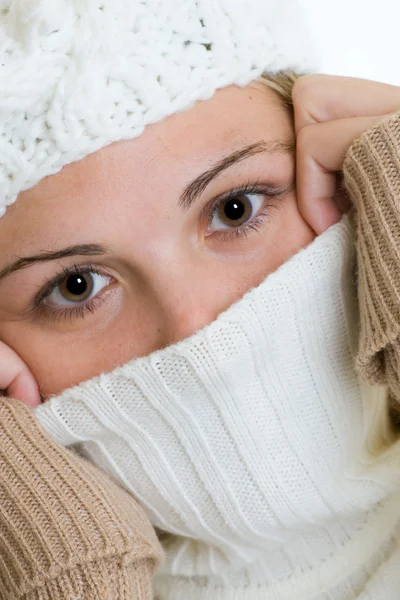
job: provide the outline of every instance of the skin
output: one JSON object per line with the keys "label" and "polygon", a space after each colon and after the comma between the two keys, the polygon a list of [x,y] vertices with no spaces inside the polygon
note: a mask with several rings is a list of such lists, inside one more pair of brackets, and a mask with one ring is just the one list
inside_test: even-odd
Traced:
{"label": "skin", "polygon": [[[301,77],[293,89],[295,123],[277,95],[257,82],[244,89],[232,88],[218,91],[213,98],[149,128],[138,139],[114,144],[42,181],[37,187],[23,194],[0,222],[0,269],[16,258],[75,244],[93,243],[106,245],[110,250],[101,256],[65,258],[28,267],[0,281],[0,359],[7,368],[0,373],[0,389],[33,406],[39,402],[39,387],[43,398],[137,356],[141,356],[186,337],[212,321],[222,311],[339,219],[346,203],[336,188],[336,173],[341,171],[347,149],[361,134],[400,107],[400,88],[368,81],[324,76]],[[56,319],[47,310],[31,311],[32,296],[62,267],[91,264],[114,278],[102,292],[104,298],[93,315],[88,313],[83,317]],[[267,215],[261,226],[242,237],[210,230],[201,209],[227,192],[249,182],[284,189],[278,197],[263,196]],[[189,210],[183,212],[177,201],[186,185],[231,153],[260,142],[276,152],[260,152],[237,163],[213,180]],[[296,145],[296,152],[277,152],[276,142]]]}
{"label": "skin", "polygon": [[[18,257],[24,257],[73,245],[93,243],[105,246],[110,250],[101,256],[77,256],[29,266],[0,280],[0,339],[19,356],[32,373],[44,398],[127,361],[186,338],[215,319],[219,314],[314,238],[314,233],[301,216],[296,203],[294,137],[292,117],[277,95],[263,84],[255,83],[244,89],[233,87],[219,91],[209,100],[146,129],[139,138],[114,144],[44,180],[33,189],[23,194],[0,222],[0,269]],[[103,274],[111,276],[110,283],[98,294],[102,298],[93,314],[87,311],[83,317],[57,317],[62,311],[43,306],[32,311],[32,298],[61,268],[92,264]],[[259,229],[239,238],[228,231],[211,231],[202,211],[207,204],[234,189],[247,184],[276,187],[285,191],[277,198],[262,197],[266,215]],[[177,203],[186,185],[229,155],[260,142],[267,148],[231,166],[213,180],[186,212]],[[277,142],[286,144],[287,148],[276,148]]]}

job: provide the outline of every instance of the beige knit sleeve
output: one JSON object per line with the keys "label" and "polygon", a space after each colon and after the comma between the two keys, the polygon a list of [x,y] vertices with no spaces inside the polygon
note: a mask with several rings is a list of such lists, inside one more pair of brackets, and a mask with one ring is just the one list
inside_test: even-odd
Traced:
{"label": "beige knit sleeve", "polygon": [[86,461],[54,443],[39,426],[30,410],[17,401],[0,398],[0,600],[152,600],[152,575],[161,558],[161,549],[153,529],[142,510],[132,498]]}
{"label": "beige knit sleeve", "polygon": [[344,182],[357,209],[358,286],[360,307],[360,339],[357,366],[366,380],[372,383],[387,383],[391,391],[391,396],[400,402],[400,114],[386,119],[373,129],[368,131],[352,145],[345,160],[344,171]]}

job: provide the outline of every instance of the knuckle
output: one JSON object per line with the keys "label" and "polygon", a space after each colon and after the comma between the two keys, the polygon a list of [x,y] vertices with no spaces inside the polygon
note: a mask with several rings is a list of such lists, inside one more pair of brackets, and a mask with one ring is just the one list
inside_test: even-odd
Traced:
{"label": "knuckle", "polygon": [[293,87],[293,102],[302,105],[312,91],[316,83],[316,79],[318,78],[318,75],[305,75],[298,78],[295,83]]}

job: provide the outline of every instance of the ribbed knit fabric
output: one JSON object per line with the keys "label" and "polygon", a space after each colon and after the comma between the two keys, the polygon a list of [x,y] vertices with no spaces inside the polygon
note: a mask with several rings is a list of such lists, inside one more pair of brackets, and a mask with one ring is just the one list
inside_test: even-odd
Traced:
{"label": "ribbed knit fabric", "polygon": [[[145,507],[154,525],[170,534],[164,541],[167,559],[155,584],[161,600],[233,600],[290,600],[347,600],[357,598],[386,561],[394,560],[399,548],[396,538],[400,511],[400,444],[384,451],[384,418],[374,419],[382,430],[371,435],[371,418],[366,403],[379,403],[383,415],[387,409],[385,389],[366,391],[355,373],[354,362],[357,346],[357,304],[353,278],[354,258],[352,229],[347,217],[278,270],[202,331],[182,342],[67,391],[37,409],[38,419],[58,443],[78,446],[96,464],[119,480]],[[400,589],[400,570],[393,578],[386,573],[373,600],[390,600],[391,588]]]}
{"label": "ribbed knit fabric", "polygon": [[209,98],[217,89],[231,84],[246,85],[266,71],[275,73],[286,68],[302,73],[316,69],[315,53],[296,0],[78,0],[1,0],[0,9],[0,217],[22,190],[30,188],[46,176],[110,143],[139,136],[145,126],[190,107],[197,101]]}
{"label": "ribbed knit fabric", "polygon": [[41,430],[29,409],[20,403],[2,398],[0,405],[0,600],[153,600],[152,576],[161,556],[160,546],[145,515],[134,500],[90,464],[63,448],[59,447]]}
{"label": "ribbed knit fabric", "polygon": [[364,134],[350,149],[345,164],[345,182],[358,209],[358,225],[357,248],[359,259],[359,288],[361,323],[360,349],[357,363],[360,370],[371,383],[384,381],[388,383],[394,399],[400,401],[400,220],[400,115],[395,115]]}
{"label": "ribbed knit fabric", "polygon": [[[352,229],[347,218],[324,234],[202,331],[187,340],[69,390],[36,410],[39,420],[59,443],[76,446],[140,499],[155,525],[168,533],[162,538],[168,558],[155,583],[161,600],[398,600],[400,585],[400,443],[388,427],[388,388],[360,383],[353,366],[358,349],[358,367],[369,380],[387,382],[393,396],[398,382],[390,358],[396,351],[399,312],[396,308],[398,238],[400,116],[394,116],[363,136],[350,151],[345,164],[345,181],[358,207],[357,226],[359,308],[355,297]],[[361,317],[361,337],[358,341],[359,313]]]}

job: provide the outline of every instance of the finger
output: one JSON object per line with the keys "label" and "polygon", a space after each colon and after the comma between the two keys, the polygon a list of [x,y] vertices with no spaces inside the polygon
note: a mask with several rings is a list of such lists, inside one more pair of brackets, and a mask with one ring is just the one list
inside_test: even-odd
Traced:
{"label": "finger", "polygon": [[394,113],[400,110],[400,87],[373,81],[354,78],[323,75],[308,75],[298,79],[293,88],[293,98],[295,117],[295,129],[297,133],[307,125],[345,118],[384,115]]}
{"label": "finger", "polygon": [[8,396],[16,399],[31,407],[39,405],[41,401],[39,389],[36,381],[31,372],[16,353],[4,344],[0,343],[0,390],[4,390]]}
{"label": "finger", "polygon": [[300,212],[305,220],[315,232],[319,235],[332,225],[340,220],[342,214],[335,201],[335,197],[337,189],[336,180],[336,173],[342,170],[344,159],[349,148],[355,140],[367,130],[373,127],[382,120],[382,116],[335,120],[308,126],[302,129],[297,138],[297,152],[296,171],[297,199]]}

